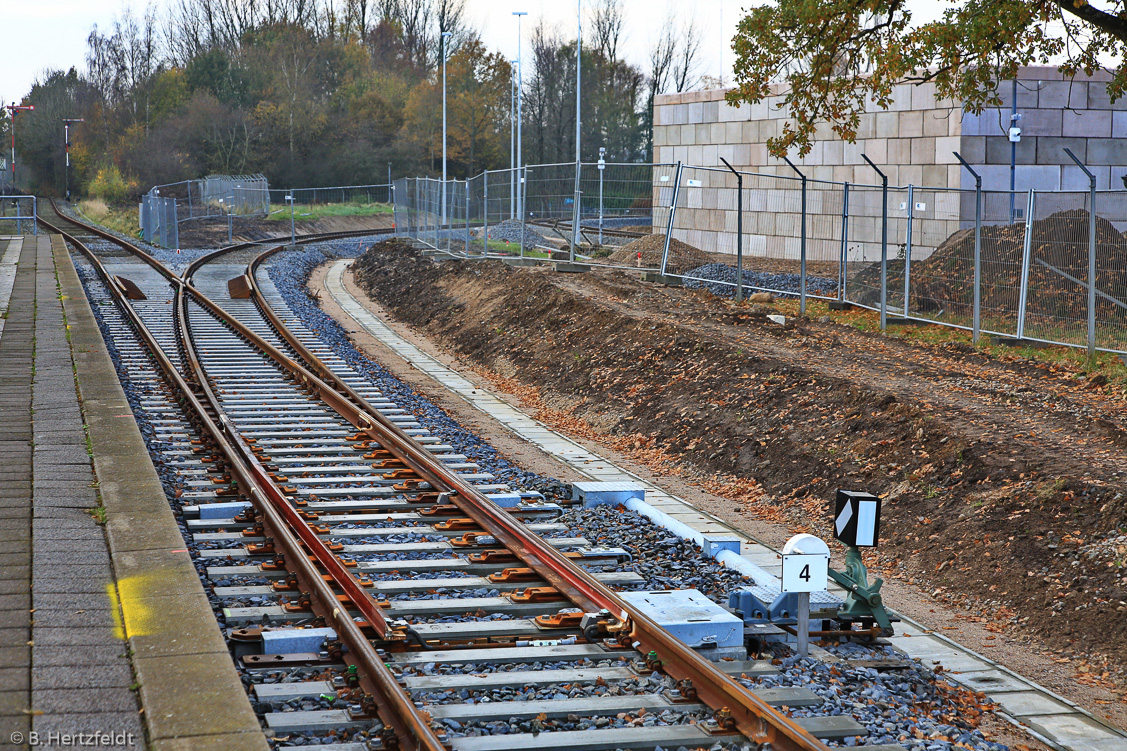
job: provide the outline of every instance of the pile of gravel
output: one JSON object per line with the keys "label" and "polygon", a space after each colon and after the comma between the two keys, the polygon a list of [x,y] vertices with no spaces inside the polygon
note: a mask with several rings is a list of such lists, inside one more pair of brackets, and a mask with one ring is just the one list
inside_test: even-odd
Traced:
{"label": "pile of gravel", "polygon": [[[506,220],[498,224],[489,226],[489,239],[517,243],[521,242],[521,222],[517,220]],[[545,244],[545,238],[533,228],[526,225],[524,229],[523,242],[524,249],[531,250],[537,245]]]}
{"label": "pile of gravel", "polygon": [[[734,267],[718,263],[710,263],[693,269],[685,273],[684,286],[696,289],[706,289],[717,296],[734,297],[737,273]],[[746,295],[758,290],[766,290],[777,294],[796,296],[800,293],[801,276],[796,274],[758,272],[744,269],[743,280]],[[838,289],[836,280],[810,275],[806,275],[807,294],[816,295],[834,295]]]}

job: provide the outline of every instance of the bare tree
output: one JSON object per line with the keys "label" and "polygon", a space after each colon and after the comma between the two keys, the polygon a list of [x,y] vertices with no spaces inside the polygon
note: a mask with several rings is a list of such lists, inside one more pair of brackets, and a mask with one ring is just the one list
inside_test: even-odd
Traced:
{"label": "bare tree", "polygon": [[215,43],[210,34],[214,31],[209,27],[207,10],[208,0],[176,0],[175,4],[170,5],[164,21],[163,44],[166,56],[170,64],[179,67],[184,67],[195,57],[205,51]]}
{"label": "bare tree", "polygon": [[345,0],[345,8],[341,17],[341,31],[346,37],[360,39],[364,38],[368,30],[368,16],[369,0]]}
{"label": "bare tree", "polygon": [[649,59],[649,87],[651,99],[658,94],[664,93],[671,87],[678,92],[684,91],[697,83],[696,69],[703,38],[702,30],[692,18],[685,22],[679,22],[675,14],[670,13],[662,27],[662,32],[651,48]]}
{"label": "bare tree", "polygon": [[138,116],[138,104],[137,97],[153,74],[157,72],[159,65],[155,12],[152,6],[148,7],[140,19],[136,18],[128,5],[119,16],[112,21],[112,33],[108,36],[100,34],[95,24],[88,39],[87,65],[91,82],[98,90],[106,101],[112,103],[128,102],[135,122]]}
{"label": "bare tree", "polygon": [[701,29],[694,18],[690,18],[687,22],[683,24],[679,34],[680,39],[679,48],[676,58],[676,63],[672,72],[673,83],[677,92],[682,92],[696,84],[697,80],[695,73],[699,53],[703,37]]}
{"label": "bare tree", "polygon": [[657,95],[667,92],[671,88],[678,92],[684,91],[697,83],[696,66],[702,42],[702,31],[693,18],[680,24],[675,14],[671,12],[663,25],[661,33],[651,48],[649,58],[648,93],[645,110],[647,150],[648,158],[652,158],[652,129],[654,101]]}
{"label": "bare tree", "polygon": [[623,34],[624,16],[622,0],[599,0],[595,6],[592,15],[592,25],[594,40],[594,47],[607,61],[614,61],[618,59],[618,46]]}
{"label": "bare tree", "polygon": [[651,103],[654,96],[664,91],[669,81],[674,59],[677,54],[677,39],[674,32],[675,26],[675,20],[671,13],[662,27],[663,31],[651,48],[649,56],[649,96]]}

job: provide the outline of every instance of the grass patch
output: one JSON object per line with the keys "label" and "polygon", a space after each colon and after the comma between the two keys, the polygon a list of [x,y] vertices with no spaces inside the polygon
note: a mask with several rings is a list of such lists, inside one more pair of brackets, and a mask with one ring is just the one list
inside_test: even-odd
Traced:
{"label": "grass patch", "polygon": [[107,520],[105,506],[99,505],[85,511],[92,516],[92,517],[97,525],[104,526]]}
{"label": "grass patch", "polygon": [[[312,220],[329,217],[363,216],[393,214],[393,205],[385,203],[369,203],[348,202],[308,205],[298,205],[294,207],[294,218],[301,220]],[[268,219],[275,221],[289,221],[291,217],[289,204],[271,204]]]}
{"label": "grass patch", "polygon": [[[977,346],[973,345],[971,331],[936,324],[932,325],[889,327],[884,335],[922,346],[941,347],[957,344],[973,347],[979,353],[1000,361],[1016,362],[1032,361],[1063,371],[1079,380],[1098,375],[1103,375],[1111,386],[1127,391],[1127,363],[1116,354],[1105,352],[1097,352],[1092,362],[1088,362],[1086,350],[1081,348],[1051,345],[1044,348],[1014,347],[993,343],[988,335],[981,336]],[[828,316],[833,322],[850,326],[864,332],[880,333],[880,312],[855,307],[845,311],[831,311],[825,301],[807,299],[807,316],[813,319]],[[794,298],[779,298],[774,304],[779,313],[790,316],[798,314],[798,300]]]}
{"label": "grass patch", "polygon": [[107,204],[103,199],[94,198],[81,201],[77,207],[77,213],[90,222],[115,231],[130,237],[139,237],[140,231],[137,206],[120,206]]}

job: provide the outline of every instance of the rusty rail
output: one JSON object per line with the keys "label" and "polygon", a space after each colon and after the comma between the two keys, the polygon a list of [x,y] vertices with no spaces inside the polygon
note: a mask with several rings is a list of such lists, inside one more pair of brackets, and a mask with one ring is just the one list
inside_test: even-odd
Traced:
{"label": "rusty rail", "polygon": [[678,680],[689,679],[701,700],[715,709],[728,711],[735,728],[757,742],[767,742],[779,751],[824,751],[827,746],[742,686],[548,544],[470,484],[450,472],[311,353],[285,325],[261,295],[254,277],[260,263],[279,249],[272,249],[256,257],[244,275],[252,296],[280,336],[316,371],[314,385],[324,397],[331,383],[329,403],[349,421],[377,441],[436,488],[454,492],[449,501],[517,555],[525,565],[535,571],[577,606],[589,612],[605,610],[620,620],[619,640],[643,653],[655,652],[666,673]]}
{"label": "rusty rail", "polygon": [[[357,585],[358,595],[353,595],[345,584],[346,580],[356,581],[348,573],[343,581],[336,573],[344,568],[292,507],[249,448],[232,427],[194,356],[189,356],[197,382],[194,388],[176,368],[135,310],[126,302],[123,289],[116,285],[97,257],[72,235],[41,219],[47,228],[59,233],[90,260],[113,294],[123,312],[174,388],[184,399],[202,431],[225,457],[241,492],[248,497],[262,517],[276,546],[281,547],[287,563],[294,571],[305,590],[315,594],[314,606],[349,647],[348,658],[362,668],[361,687],[371,695],[380,698],[376,705],[379,717],[385,726],[393,729],[402,747],[408,751],[445,751],[445,746],[430,727],[429,717],[415,707],[368,638],[343,605],[338,604],[336,593],[311,562],[303,545],[315,554],[320,547],[333,558],[335,565],[319,560],[333,575],[335,581],[368,619],[365,602],[375,609],[378,619],[369,619],[369,625],[386,628],[385,620],[372,599]],[[176,305],[179,331],[186,354],[190,353],[190,333],[186,327],[186,293],[191,288],[153,258],[148,261],[176,287]],[[107,239],[142,255],[148,255],[110,235]],[[196,393],[197,388],[205,393],[207,406]],[[207,405],[218,415],[217,421],[208,414]]]}

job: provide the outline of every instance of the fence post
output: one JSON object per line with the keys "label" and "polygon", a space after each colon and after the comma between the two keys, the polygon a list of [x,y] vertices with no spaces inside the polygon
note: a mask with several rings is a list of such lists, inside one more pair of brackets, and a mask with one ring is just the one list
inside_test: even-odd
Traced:
{"label": "fence post", "polygon": [[790,159],[784,156],[785,161],[801,177],[801,218],[800,241],[800,302],[799,315],[804,317],[806,313],[807,251],[807,177],[792,163]]}
{"label": "fence post", "polygon": [[726,159],[719,157],[720,159],[736,177],[737,183],[737,269],[734,302],[739,303],[743,301],[743,232],[742,209],[742,175],[732,167]]}
{"label": "fence post", "polygon": [[664,277],[666,274],[668,257],[671,241],[671,236],[674,224],[676,210],[683,167],[682,161],[678,161],[676,170],[670,209],[667,226],[660,269],[660,274]]}
{"label": "fence post", "polygon": [[519,241],[520,247],[520,256],[524,258],[524,247],[526,232],[526,217],[527,213],[526,209],[528,176],[528,172],[531,168],[527,166],[522,168],[519,189],[519,208],[521,213],[520,226],[521,228]]}
{"label": "fence post", "polygon": [[578,158],[578,152],[577,154],[575,180],[573,216],[573,224],[569,248],[569,262],[575,263],[575,249],[578,242],[581,218],[581,162]]}
{"label": "fence post", "polygon": [[882,181],[882,221],[881,244],[881,278],[880,301],[880,329],[885,332],[887,325],[887,238],[888,216],[887,198],[888,194],[888,177],[862,152],[861,157],[878,173]]}
{"label": "fence post", "polygon": [[839,269],[838,302],[845,302],[846,298],[846,289],[847,275],[846,270],[848,242],[848,217],[849,195],[849,183],[845,181],[843,191],[843,198],[841,242]]}
{"label": "fence post", "polygon": [[34,196],[32,196],[32,204],[33,234],[38,234],[37,211],[37,198]]}
{"label": "fence post", "polygon": [[958,152],[953,152],[956,157],[975,179],[975,232],[974,255],[973,298],[972,323],[972,342],[977,345],[981,332],[981,215],[982,211],[981,190],[981,177],[963,158]]}
{"label": "fence post", "polygon": [[180,247],[178,228],[179,223],[178,218],[178,209],[176,199],[170,197],[169,200],[171,212],[171,225],[170,223],[172,243],[169,247],[179,249]]}
{"label": "fence post", "polygon": [[904,316],[906,319],[909,315],[910,281],[911,265],[912,233],[914,213],[914,186],[909,183],[908,190],[908,210],[906,234],[904,278]]}
{"label": "fence post", "polygon": [[488,240],[489,234],[488,211],[488,170],[484,170],[482,174],[483,180],[483,254],[488,256]]}
{"label": "fence post", "polygon": [[468,177],[465,182],[465,253],[468,258],[470,254],[470,182]]}
{"label": "fence post", "polygon": [[1032,228],[1035,189],[1030,188],[1028,192],[1028,199],[1026,215],[1021,280],[1019,290],[1018,317],[1016,337],[1020,342],[1024,337],[1029,275],[1031,260]]}
{"label": "fence post", "polygon": [[1085,173],[1089,179],[1089,235],[1087,289],[1088,295],[1087,303],[1088,307],[1087,324],[1087,355],[1089,362],[1095,357],[1095,319],[1096,297],[1096,258],[1095,254],[1096,238],[1096,213],[1095,209],[1096,187],[1096,178],[1079,159],[1074,155],[1070,149],[1064,148],[1066,153]]}

